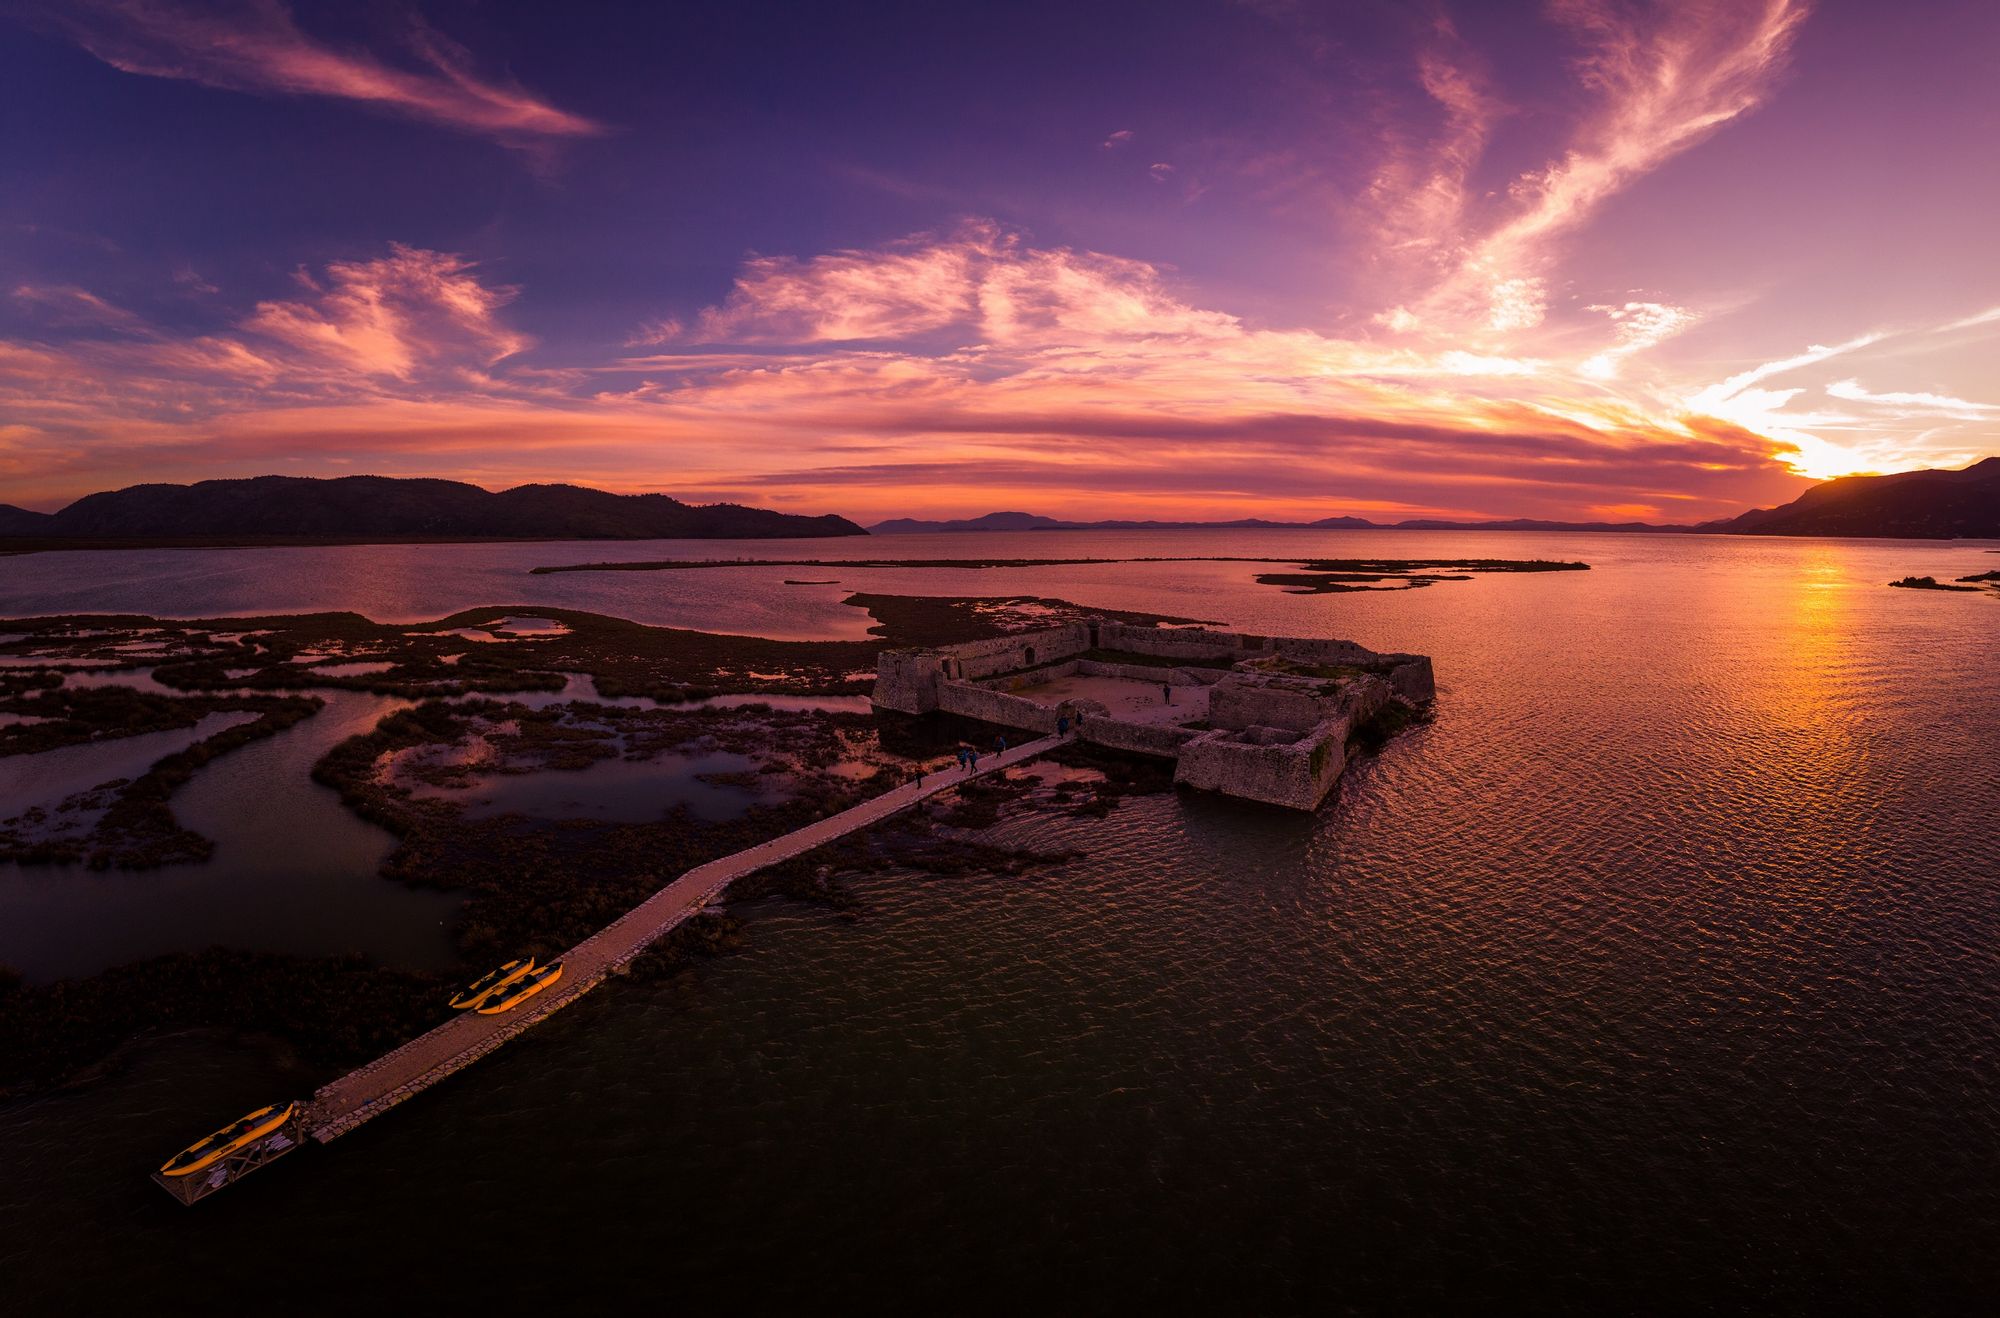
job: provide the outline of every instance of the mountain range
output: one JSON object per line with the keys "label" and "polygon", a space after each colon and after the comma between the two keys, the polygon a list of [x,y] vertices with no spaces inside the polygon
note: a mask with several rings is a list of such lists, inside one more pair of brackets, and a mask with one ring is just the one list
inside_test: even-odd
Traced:
{"label": "mountain range", "polygon": [[1308,522],[1277,521],[1257,518],[1222,521],[1111,520],[1084,522],[1064,521],[1021,512],[998,512],[971,519],[932,521],[897,518],[870,526],[871,535],[1007,530],[1067,530],[1288,529],[1522,530],[1555,531],[1681,531],[1693,528],[1639,523],[1562,522],[1527,519],[1480,522],[1410,520],[1394,523],[1378,523],[1352,516],[1335,516]]}
{"label": "mountain range", "polygon": [[201,481],[192,485],[148,484],[89,495],[50,515],[0,504],[0,536],[60,540],[305,540],[484,539],[804,538],[867,534],[859,525],[837,516],[808,517],[730,504],[690,505],[661,494],[624,495],[564,484],[528,485],[495,493],[467,483],[443,480],[356,476],[328,479],[262,475],[251,479]]}
{"label": "mountain range", "polygon": [[1069,521],[1019,511],[958,520],[891,519],[866,530],[843,517],[795,515],[731,504],[691,505],[661,494],[623,495],[566,484],[527,485],[496,493],[458,481],[361,476],[326,479],[278,476],[139,486],[89,495],[52,514],[0,504],[0,539],[22,542],[108,543],[173,540],[188,543],[522,539],[789,538],[1006,530],[1301,529],[1588,531],[1923,538],[2000,538],[2000,456],[1964,468],[1838,478],[1815,486],[1787,505],[1693,525],[1534,520],[1465,521],[1414,519],[1384,524],[1346,515],[1299,523],[1249,518],[1214,522],[1137,520]]}
{"label": "mountain range", "polygon": [[1335,516],[1305,523],[1257,519],[1211,522],[1105,520],[1084,522],[1067,521],[1021,512],[995,512],[977,518],[950,520],[891,519],[868,528],[876,535],[1004,530],[1294,529],[1566,531],[1687,533],[1926,538],[2000,538],[2000,457],[1990,457],[1961,470],[1925,470],[1888,475],[1843,477],[1814,486],[1790,504],[1697,524],[1575,522],[1525,519],[1478,521],[1414,519],[1382,524],[1351,516]]}

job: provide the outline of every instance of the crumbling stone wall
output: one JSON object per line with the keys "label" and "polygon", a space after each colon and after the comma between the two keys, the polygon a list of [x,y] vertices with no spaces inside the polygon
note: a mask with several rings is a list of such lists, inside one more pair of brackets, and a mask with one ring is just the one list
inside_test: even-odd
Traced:
{"label": "crumbling stone wall", "polygon": [[1015,691],[1047,683],[1078,673],[1084,666],[1080,660],[1066,659],[1057,663],[1044,665],[1031,669],[1013,671],[997,677],[979,679],[971,684],[987,689],[1001,691]]}
{"label": "crumbling stone wall", "polygon": [[1355,725],[1374,717],[1395,696],[1388,680],[1372,675],[1352,679],[1329,693],[1327,683],[1315,680],[1235,673],[1216,686],[1210,697],[1210,720],[1225,725],[1194,739],[1181,751],[1176,766],[1176,783],[1298,809],[1316,809],[1346,767],[1348,739]]}
{"label": "crumbling stone wall", "polygon": [[1173,759],[1180,754],[1182,748],[1201,735],[1189,729],[1170,725],[1153,725],[1130,723],[1094,713],[1084,720],[1078,733],[1081,739],[1116,750]]}
{"label": "crumbling stone wall", "polygon": [[[940,709],[939,696],[944,685],[958,681],[978,681],[1070,660],[1092,647],[1091,627],[1077,623],[944,647],[884,651],[878,658],[878,674],[872,702],[877,706],[917,715]],[[1013,686],[1052,679],[1053,674],[1024,675],[1025,680]]]}
{"label": "crumbling stone wall", "polygon": [[933,713],[938,707],[938,692],[950,662],[949,657],[936,649],[900,649],[882,652],[878,657],[877,679],[872,694],[872,701],[878,707],[914,714]]}
{"label": "crumbling stone wall", "polygon": [[1098,625],[1098,643],[1101,648],[1182,660],[1207,660],[1242,657],[1250,654],[1267,653],[1265,639],[1195,627],[1159,628],[1104,622]]}
{"label": "crumbling stone wall", "polygon": [[943,651],[955,661],[954,677],[976,680],[1016,670],[1033,668],[1079,655],[1092,647],[1091,628],[1082,622],[946,647]]}
{"label": "crumbling stone wall", "polygon": [[1209,700],[1209,721],[1220,729],[1240,729],[1258,725],[1292,730],[1300,734],[1338,715],[1345,707],[1344,693],[1349,685],[1316,679],[1253,674],[1230,674],[1212,688]]}
{"label": "crumbling stone wall", "polygon": [[946,682],[939,688],[937,709],[999,725],[1043,733],[1055,732],[1058,715],[1056,710],[1034,701],[966,683]]}

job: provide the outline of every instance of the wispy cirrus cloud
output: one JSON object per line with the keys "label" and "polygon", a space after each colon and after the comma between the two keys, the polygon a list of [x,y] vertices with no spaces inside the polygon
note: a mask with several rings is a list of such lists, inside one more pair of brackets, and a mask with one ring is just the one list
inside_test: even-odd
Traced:
{"label": "wispy cirrus cloud", "polygon": [[1468,179],[1485,151],[1496,125],[1510,112],[1451,23],[1440,17],[1433,25],[1416,61],[1419,85],[1443,120],[1432,133],[1416,133],[1399,117],[1386,118],[1380,126],[1382,151],[1360,203],[1376,259],[1401,269],[1436,275],[1442,262],[1461,259],[1471,201]]}
{"label": "wispy cirrus cloud", "polygon": [[1616,326],[1616,342],[1583,362],[1579,368],[1580,373],[1594,378],[1609,379],[1616,376],[1623,360],[1658,344],[1688,328],[1697,317],[1686,308],[1648,301],[1629,301],[1620,305],[1595,304],[1585,309],[1605,314]]}
{"label": "wispy cirrus cloud", "polygon": [[1928,391],[1870,391],[1854,379],[1829,383],[1824,389],[1830,396],[1848,401],[1868,404],[1892,410],[1896,415],[1907,417],[1934,417],[1967,420],[1983,420],[2000,415],[2000,405],[1982,403]]}
{"label": "wispy cirrus cloud", "polygon": [[141,332],[144,327],[143,321],[130,311],[114,305],[98,295],[73,285],[51,285],[23,284],[13,290],[12,296],[16,304],[28,309],[44,324],[61,329],[92,329],[120,333]]}
{"label": "wispy cirrus cloud", "polygon": [[1426,87],[1451,109],[1437,171],[1419,176],[1400,210],[1416,229],[1400,241],[1457,249],[1451,272],[1420,301],[1385,312],[1383,323],[1406,329],[1423,326],[1504,334],[1538,326],[1547,311],[1546,279],[1556,241],[1581,227],[1610,197],[1759,104],[1767,93],[1809,8],[1808,0],[1700,0],[1632,5],[1605,0],[1552,0],[1548,12],[1586,44],[1575,68],[1580,84],[1596,98],[1560,157],[1512,182],[1501,219],[1481,231],[1467,232],[1460,222],[1461,161],[1480,146],[1492,113],[1471,86],[1431,71],[1453,67],[1433,55],[1426,64]]}
{"label": "wispy cirrus cloud", "polygon": [[597,134],[602,126],[581,115],[560,109],[510,79],[479,74],[469,51],[415,18],[407,28],[399,64],[367,50],[340,47],[304,32],[282,0],[234,0],[230,3],[184,3],[179,0],[62,0],[37,8],[35,16],[106,63],[127,73],[195,81],[211,87],[248,93],[320,96],[352,101],[518,147]]}

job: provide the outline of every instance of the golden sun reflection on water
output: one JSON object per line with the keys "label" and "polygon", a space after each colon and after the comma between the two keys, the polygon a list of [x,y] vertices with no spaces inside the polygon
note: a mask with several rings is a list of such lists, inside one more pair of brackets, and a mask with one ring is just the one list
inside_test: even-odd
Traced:
{"label": "golden sun reflection on water", "polygon": [[[1836,883],[1844,877],[1838,857],[1854,843],[1854,832],[1866,810],[1866,790],[1873,754],[1860,708],[1882,676],[1879,655],[1857,641],[1856,591],[1865,588],[1836,551],[1814,552],[1798,565],[1798,577],[1789,589],[1766,585],[1751,603],[1775,632],[1762,671],[1743,674],[1740,690],[1745,706],[1737,726],[1748,729],[1752,740],[1742,748],[1759,788],[1740,803],[1789,840],[1789,850],[1818,852],[1832,863],[1809,871]],[[1796,876],[1808,870],[1791,866],[1787,886],[1795,900],[1808,900],[1821,883],[1796,887]]]}

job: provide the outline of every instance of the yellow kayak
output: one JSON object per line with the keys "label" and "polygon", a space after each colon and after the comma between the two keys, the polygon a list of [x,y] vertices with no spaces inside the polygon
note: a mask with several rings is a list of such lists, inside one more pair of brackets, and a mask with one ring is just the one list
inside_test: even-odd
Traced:
{"label": "yellow kayak", "polygon": [[288,1102],[259,1109],[177,1154],[160,1168],[163,1174],[172,1177],[184,1176],[203,1170],[230,1154],[278,1130],[293,1114],[296,1104]]}
{"label": "yellow kayak", "polygon": [[528,998],[557,982],[562,974],[563,963],[558,961],[531,970],[524,976],[490,994],[477,1009],[478,1014],[500,1014],[512,1009]]}
{"label": "yellow kayak", "polygon": [[525,957],[508,961],[466,987],[450,1000],[452,1008],[463,1010],[478,1007],[487,996],[501,987],[515,983],[534,969],[534,957]]}

